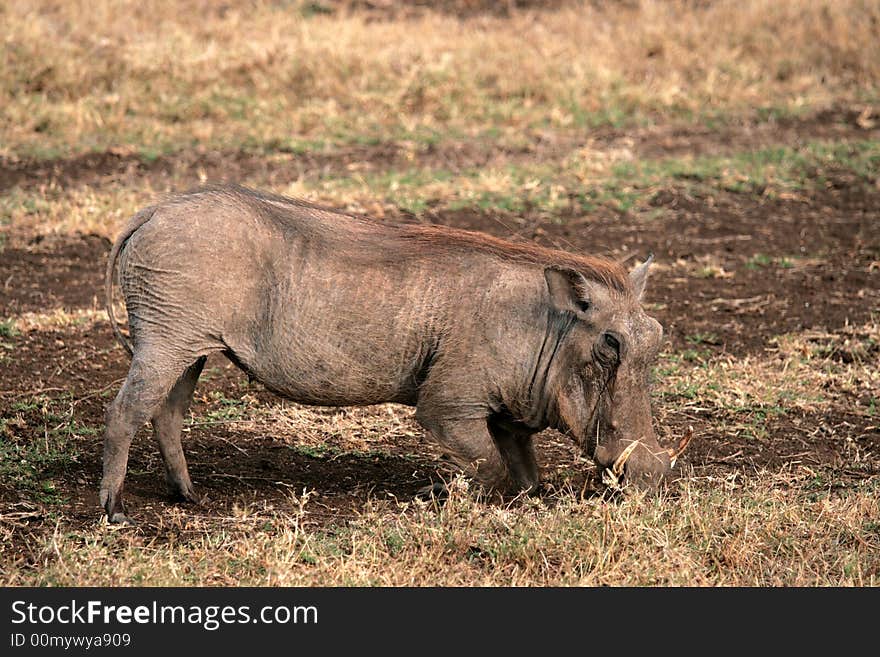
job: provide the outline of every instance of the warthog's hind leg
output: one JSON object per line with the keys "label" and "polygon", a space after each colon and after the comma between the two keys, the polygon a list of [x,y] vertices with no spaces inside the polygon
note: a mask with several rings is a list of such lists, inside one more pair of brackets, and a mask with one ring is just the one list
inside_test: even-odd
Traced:
{"label": "warthog's hind leg", "polygon": [[190,405],[197,382],[206,360],[204,355],[189,367],[171,389],[166,399],[152,419],[153,428],[165,466],[166,480],[171,497],[177,500],[198,503],[199,499],[194,492],[181,442],[181,434],[184,416]]}
{"label": "warthog's hind leg", "polygon": [[148,352],[144,350],[135,353],[125,382],[116,397],[107,408],[103,461],[103,473],[99,494],[100,503],[104,509],[110,522],[117,523],[130,522],[125,514],[122,496],[131,441],[137,430],[153,417],[157,409],[166,399],[170,390],[175,384],[180,374],[195,358],[189,359],[179,364],[147,356]]}

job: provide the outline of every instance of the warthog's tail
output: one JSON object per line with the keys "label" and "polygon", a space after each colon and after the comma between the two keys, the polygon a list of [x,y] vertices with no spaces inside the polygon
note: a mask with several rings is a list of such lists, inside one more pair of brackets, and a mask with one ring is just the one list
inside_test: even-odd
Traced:
{"label": "warthog's tail", "polygon": [[115,317],[112,300],[112,288],[118,255],[130,237],[142,226],[151,219],[155,211],[155,207],[149,207],[140,211],[131,218],[125,229],[117,238],[110,252],[105,277],[105,298],[106,308],[111,326],[117,339],[131,357],[133,354],[133,348],[127,337],[123,334]]}

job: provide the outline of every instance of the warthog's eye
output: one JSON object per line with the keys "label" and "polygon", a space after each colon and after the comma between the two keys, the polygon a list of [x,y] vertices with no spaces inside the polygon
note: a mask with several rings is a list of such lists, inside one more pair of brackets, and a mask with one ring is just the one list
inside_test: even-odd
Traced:
{"label": "warthog's eye", "polygon": [[600,363],[610,368],[616,366],[620,361],[620,350],[621,346],[620,341],[616,336],[610,333],[603,333],[594,347],[594,353]]}
{"label": "warthog's eye", "polygon": [[605,333],[604,338],[605,344],[613,350],[619,358],[620,350],[620,343],[618,339],[613,335],[609,333]]}
{"label": "warthog's eye", "polygon": [[580,312],[587,312],[592,306],[591,301],[582,299],[578,299],[574,302]]}

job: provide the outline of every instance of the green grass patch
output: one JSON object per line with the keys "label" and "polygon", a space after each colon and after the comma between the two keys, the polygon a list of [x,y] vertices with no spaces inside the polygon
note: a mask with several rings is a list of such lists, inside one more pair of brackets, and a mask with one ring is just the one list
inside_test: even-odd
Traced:
{"label": "green grass patch", "polygon": [[[234,421],[243,419],[247,417],[249,409],[248,398],[228,398],[224,393],[217,391],[212,391],[210,394],[212,408],[205,413],[203,422],[216,423],[226,421]],[[200,422],[196,420],[196,425]]]}
{"label": "green grass patch", "polygon": [[72,413],[62,412],[57,401],[41,397],[28,400],[19,401],[10,405],[9,412],[0,417],[0,479],[4,484],[38,502],[50,504],[62,504],[66,499],[57,484],[58,479],[77,463],[79,455],[78,437],[97,435],[98,429],[78,423]]}
{"label": "green grass patch", "polygon": [[743,193],[758,193],[772,195],[824,185],[830,176],[844,173],[852,175],[865,184],[872,182],[880,172],[880,142],[872,140],[837,142],[811,142],[801,147],[777,146],[720,157],[708,156],[693,158],[672,158],[623,163],[612,168],[611,185],[616,187],[624,180],[637,187],[668,184],[677,181]]}
{"label": "green grass patch", "polygon": [[699,332],[685,336],[685,340],[690,344],[695,345],[717,345],[722,344],[717,334],[710,332]]}
{"label": "green grass patch", "polygon": [[0,321],[0,337],[7,338],[13,338],[21,334],[16,325],[15,320],[10,318],[6,320]]}

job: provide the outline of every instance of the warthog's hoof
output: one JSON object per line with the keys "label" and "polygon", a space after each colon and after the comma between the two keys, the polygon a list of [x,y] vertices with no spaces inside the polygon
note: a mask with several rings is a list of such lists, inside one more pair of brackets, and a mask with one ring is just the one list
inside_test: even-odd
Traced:
{"label": "warthog's hoof", "polygon": [[178,504],[182,504],[200,506],[206,502],[207,502],[207,498],[196,494],[192,488],[184,489],[173,487],[169,487],[169,497],[171,502]]}
{"label": "warthog's hoof", "polygon": [[438,482],[426,486],[418,490],[415,495],[415,499],[426,501],[434,501],[442,503],[448,499],[449,493],[447,486],[442,483]]}
{"label": "warthog's hoof", "polygon": [[106,487],[102,487],[99,492],[99,501],[106,515],[108,523],[122,525],[134,525],[135,523],[125,515],[125,509],[121,499],[121,487],[115,495],[110,493],[110,489]]}
{"label": "warthog's hoof", "polygon": [[526,488],[523,491],[527,496],[541,498],[550,493],[549,487],[543,482],[539,482]]}
{"label": "warthog's hoof", "polygon": [[121,512],[117,512],[107,517],[107,520],[109,524],[124,526],[134,526],[136,523],[130,518]]}

